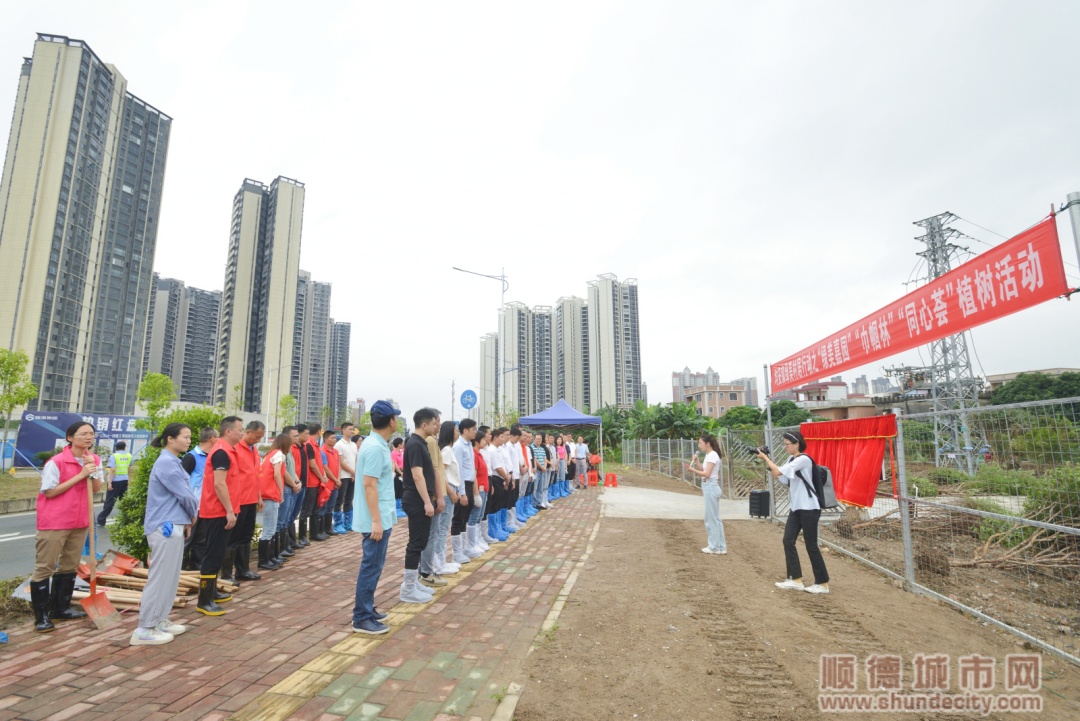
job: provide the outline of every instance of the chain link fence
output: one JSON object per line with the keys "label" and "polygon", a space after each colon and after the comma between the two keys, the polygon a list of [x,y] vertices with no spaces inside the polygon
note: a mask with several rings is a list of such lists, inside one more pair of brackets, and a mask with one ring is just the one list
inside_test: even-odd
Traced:
{"label": "chain link fence", "polygon": [[[1080,398],[1065,399],[901,416],[895,441],[896,487],[887,452],[875,500],[870,508],[846,507],[822,514],[821,542],[903,583],[906,589],[942,600],[968,614],[1013,633],[1038,646],[1080,665]],[[754,489],[771,490],[772,521],[784,523],[790,506],[786,486],[772,480],[750,451],[767,443],[778,465],[787,460],[781,437],[787,427],[768,430],[734,431],[723,434],[725,494],[729,499],[744,498]],[[682,467],[697,450],[695,441],[645,439],[624,441],[624,456],[629,464],[699,485]]]}

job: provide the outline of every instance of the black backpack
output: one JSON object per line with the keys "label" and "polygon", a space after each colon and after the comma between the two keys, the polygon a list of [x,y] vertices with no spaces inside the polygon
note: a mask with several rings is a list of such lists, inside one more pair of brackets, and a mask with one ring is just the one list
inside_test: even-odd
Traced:
{"label": "black backpack", "polygon": [[827,467],[816,464],[812,458],[807,456],[812,462],[812,486],[803,475],[801,471],[796,471],[809,492],[814,496],[822,510],[834,508],[839,506],[835,493],[831,470]]}

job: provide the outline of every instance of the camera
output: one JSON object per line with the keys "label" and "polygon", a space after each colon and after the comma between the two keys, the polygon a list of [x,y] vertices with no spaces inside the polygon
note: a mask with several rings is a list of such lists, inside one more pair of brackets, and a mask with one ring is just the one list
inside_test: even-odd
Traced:
{"label": "camera", "polygon": [[753,449],[754,454],[763,453],[766,457],[770,456],[770,448],[767,446],[760,446],[762,447],[757,447]]}

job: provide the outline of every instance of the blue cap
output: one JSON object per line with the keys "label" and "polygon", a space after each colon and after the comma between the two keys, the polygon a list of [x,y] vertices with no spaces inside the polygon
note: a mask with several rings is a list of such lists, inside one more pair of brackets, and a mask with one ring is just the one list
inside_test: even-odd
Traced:
{"label": "blue cap", "polygon": [[371,414],[385,416],[401,416],[401,411],[385,400],[380,400],[373,404],[370,410]]}

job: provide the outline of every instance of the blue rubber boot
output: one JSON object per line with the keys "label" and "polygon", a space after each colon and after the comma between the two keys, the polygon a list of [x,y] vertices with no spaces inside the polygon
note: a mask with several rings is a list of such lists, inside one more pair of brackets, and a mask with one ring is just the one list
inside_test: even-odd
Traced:
{"label": "blue rubber boot", "polygon": [[340,535],[345,533],[343,517],[343,512],[332,511],[333,523],[333,532]]}
{"label": "blue rubber boot", "polygon": [[572,495],[573,491],[572,486],[569,481],[569,480],[565,481],[564,480],[565,492],[567,496]]}
{"label": "blue rubber boot", "polygon": [[538,510],[535,506],[534,494],[532,493],[527,495],[526,512],[530,518],[538,514]]}
{"label": "blue rubber boot", "polygon": [[404,518],[406,515],[403,510],[402,503],[402,499],[396,499],[396,508],[397,518]]}
{"label": "blue rubber boot", "polygon": [[502,541],[506,541],[511,534],[511,530],[506,527],[505,522],[506,510],[504,509],[496,513],[497,528]]}
{"label": "blue rubber boot", "polygon": [[346,533],[354,532],[353,529],[353,510],[349,510],[342,513],[343,519],[343,528]]}
{"label": "blue rubber boot", "polygon": [[502,531],[499,525],[499,517],[497,512],[493,513],[489,513],[488,520],[488,534],[499,542],[505,542],[508,535]]}
{"label": "blue rubber boot", "polygon": [[517,529],[509,527],[507,523],[509,515],[509,509],[504,509],[500,512],[501,516],[500,523],[500,527],[504,530],[509,534],[515,533]]}

